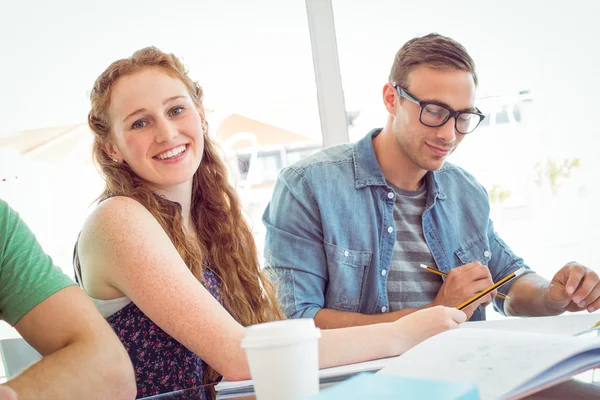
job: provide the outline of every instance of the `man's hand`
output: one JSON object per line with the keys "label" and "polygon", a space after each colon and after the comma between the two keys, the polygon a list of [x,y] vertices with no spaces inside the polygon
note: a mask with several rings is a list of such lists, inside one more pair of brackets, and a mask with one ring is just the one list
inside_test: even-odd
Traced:
{"label": "man's hand", "polygon": [[[448,307],[456,307],[494,284],[488,268],[478,262],[468,263],[450,271],[432,304],[433,306],[442,305]],[[497,292],[493,291],[462,310],[470,318],[475,309],[480,305],[484,307],[490,304]]]}
{"label": "man's hand", "polygon": [[551,282],[547,294],[547,307],[551,310],[569,311],[573,312],[585,309],[590,312],[600,309],[600,279],[597,273],[590,269],[576,262],[570,262],[557,272]]}

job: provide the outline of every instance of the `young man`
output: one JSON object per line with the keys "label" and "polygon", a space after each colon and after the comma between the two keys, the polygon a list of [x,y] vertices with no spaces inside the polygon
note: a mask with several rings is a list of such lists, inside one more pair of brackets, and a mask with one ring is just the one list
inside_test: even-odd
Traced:
{"label": "young man", "polygon": [[[486,319],[484,307],[492,301],[499,311],[512,315],[552,315],[586,309],[590,312],[600,308],[600,288],[598,274],[572,261],[558,271],[551,282],[530,271],[521,258],[517,257],[496,233],[489,218],[490,210],[486,191],[469,173],[444,161],[484,117],[474,106],[477,78],[474,62],[463,47],[452,39],[434,33],[408,41],[396,55],[389,79],[383,88],[383,100],[388,116],[384,129],[375,129],[356,144],[346,144],[325,149],[282,171],[263,217],[267,230],[265,257],[279,278],[279,297],[288,318],[313,318],[320,328],[336,328],[395,320],[418,309],[435,305],[456,306],[523,266],[528,272],[500,288],[511,297],[506,301],[491,293],[464,310],[472,320]],[[449,274],[445,279],[421,268],[420,263]]]}
{"label": "young man", "polygon": [[0,318],[14,326],[24,339],[43,355],[43,359],[0,387],[0,399],[134,399],[136,393],[135,380],[129,357],[116,336],[87,295],[54,265],[50,257],[46,255],[32,233],[14,210],[0,199]]}

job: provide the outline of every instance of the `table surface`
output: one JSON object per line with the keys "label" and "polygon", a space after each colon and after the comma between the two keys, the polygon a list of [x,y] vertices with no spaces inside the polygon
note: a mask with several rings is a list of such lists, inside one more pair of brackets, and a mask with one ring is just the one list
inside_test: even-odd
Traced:
{"label": "table surface", "polygon": [[[574,379],[562,383],[530,396],[525,399],[530,400],[548,400],[569,399],[571,400],[600,398],[600,384],[594,384]],[[212,400],[217,398],[214,389],[215,384],[211,384],[178,391],[144,398],[146,400]],[[227,397],[227,399],[240,400],[255,400],[255,396],[249,396]]]}

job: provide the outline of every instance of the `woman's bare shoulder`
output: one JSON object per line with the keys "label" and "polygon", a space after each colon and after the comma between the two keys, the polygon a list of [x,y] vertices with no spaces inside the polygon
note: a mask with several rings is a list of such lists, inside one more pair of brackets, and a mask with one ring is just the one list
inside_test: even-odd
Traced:
{"label": "woman's bare shoulder", "polygon": [[89,226],[110,228],[114,226],[115,228],[122,227],[129,223],[133,223],[140,218],[150,218],[155,219],[152,215],[141,203],[134,199],[124,196],[115,196],[102,201],[92,212],[87,219],[84,225],[84,230]]}
{"label": "woman's bare shoulder", "polygon": [[115,241],[124,245],[128,243],[135,243],[142,244],[144,236],[164,233],[162,228],[151,213],[139,202],[131,198],[123,196],[115,196],[101,202],[89,216],[85,222],[80,235],[79,244],[80,250],[87,248],[100,246],[104,247],[108,245],[116,245]]}

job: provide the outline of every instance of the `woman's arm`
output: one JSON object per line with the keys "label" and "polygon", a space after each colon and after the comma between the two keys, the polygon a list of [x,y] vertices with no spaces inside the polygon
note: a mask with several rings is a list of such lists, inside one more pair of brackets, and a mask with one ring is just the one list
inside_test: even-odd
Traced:
{"label": "woman's arm", "polygon": [[[245,331],[191,273],[175,249],[166,233],[151,214],[135,200],[122,197],[114,197],[103,202],[87,220],[79,239],[79,253],[84,285],[92,297],[102,297],[103,285],[113,288],[127,296],[155,323],[167,333],[199,356],[228,380],[238,380],[250,378],[250,374],[244,351],[239,345]],[[463,312],[440,307],[415,313],[396,322],[362,327],[324,331],[320,344],[320,366],[327,367],[397,355],[429,336],[455,326],[465,318]]]}
{"label": "woman's arm", "polygon": [[319,356],[321,368],[334,366],[399,355],[426,339],[432,336],[447,330],[457,328],[459,324],[465,322],[467,314],[454,308],[437,306],[416,311],[393,322],[329,330],[323,330],[320,345],[320,352]]}
{"label": "woman's arm", "polygon": [[105,285],[115,289],[128,297],[155,323],[167,333],[196,354],[229,380],[243,379],[250,375],[244,353],[240,346],[244,330],[194,276],[187,267],[163,229],[153,216],[137,201],[124,197],[113,197],[101,203],[87,220],[81,233],[78,248],[82,273],[83,285],[92,297],[102,297]]}

